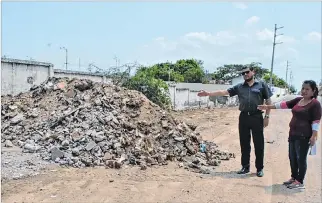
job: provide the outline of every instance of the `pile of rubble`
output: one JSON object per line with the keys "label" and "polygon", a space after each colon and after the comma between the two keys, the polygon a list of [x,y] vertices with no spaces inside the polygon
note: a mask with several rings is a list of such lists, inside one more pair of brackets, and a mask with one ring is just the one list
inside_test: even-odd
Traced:
{"label": "pile of rubble", "polygon": [[147,99],[142,93],[107,84],[97,83],[87,80],[49,78],[47,81],[25,93],[15,96],[3,96],[1,107],[2,126],[1,131],[2,135],[1,140],[4,146],[9,147],[14,145],[22,147],[24,152],[40,154],[44,160],[55,162],[64,165],[76,167],[95,166],[105,166],[111,168],[120,168],[124,164],[138,165],[143,169],[153,165],[166,165],[168,161],[181,161],[180,165],[199,172],[207,172],[207,166],[218,166],[221,160],[229,160],[234,154],[219,151],[215,143],[203,141],[198,133],[194,132],[196,126],[186,124],[173,118],[169,113],[164,111],[158,106]]}

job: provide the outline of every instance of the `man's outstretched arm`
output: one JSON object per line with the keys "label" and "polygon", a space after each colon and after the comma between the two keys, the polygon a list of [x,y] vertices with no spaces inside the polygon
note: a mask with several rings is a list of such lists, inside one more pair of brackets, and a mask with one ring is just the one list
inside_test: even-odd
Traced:
{"label": "man's outstretched arm", "polygon": [[229,92],[226,90],[217,90],[219,91],[210,92],[202,91],[198,93],[198,96],[224,96],[229,95]]}

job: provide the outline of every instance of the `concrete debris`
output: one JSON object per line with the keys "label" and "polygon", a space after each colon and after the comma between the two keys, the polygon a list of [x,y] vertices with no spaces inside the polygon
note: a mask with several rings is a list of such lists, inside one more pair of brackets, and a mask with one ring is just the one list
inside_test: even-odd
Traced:
{"label": "concrete debris", "polygon": [[7,148],[12,147],[14,146],[10,140],[6,140],[4,144],[5,144],[5,147],[9,147]]}
{"label": "concrete debris", "polygon": [[[180,161],[180,167],[184,166],[191,170],[202,173],[210,173],[208,167],[218,166],[221,160],[227,160],[234,158],[234,154],[220,151],[215,143],[202,140],[199,134],[194,131],[197,126],[185,123],[173,118],[169,113],[147,99],[142,93],[124,88],[107,84],[93,82],[88,80],[50,78],[42,84],[34,87],[28,92],[15,96],[2,96],[1,113],[2,122],[1,129],[1,142],[8,147],[15,145],[23,148],[23,152],[40,154],[45,161],[76,167],[97,166],[104,166],[117,169],[121,168],[123,164],[137,165],[143,170],[155,165],[167,165],[167,161]],[[205,148],[201,153],[200,146],[202,142]]]}

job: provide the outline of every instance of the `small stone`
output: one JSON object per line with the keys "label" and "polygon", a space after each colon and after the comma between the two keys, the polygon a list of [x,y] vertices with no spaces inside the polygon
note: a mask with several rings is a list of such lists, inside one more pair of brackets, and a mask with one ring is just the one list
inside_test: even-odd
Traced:
{"label": "small stone", "polygon": [[192,163],[195,164],[199,164],[200,162],[201,161],[197,158],[193,158]]}
{"label": "small stone", "polygon": [[106,166],[110,168],[120,169],[122,165],[121,163],[111,160],[107,160],[106,162]]}
{"label": "small stone", "polygon": [[54,162],[57,158],[61,158],[64,157],[64,153],[56,147],[53,147],[51,150],[51,158]]}
{"label": "small stone", "polygon": [[29,115],[31,118],[37,118],[39,115],[40,114],[36,111],[31,112]]}
{"label": "small stone", "polygon": [[142,170],[146,170],[147,168],[148,167],[144,164],[142,165],[140,165],[140,169]]}
{"label": "small stone", "polygon": [[15,105],[9,106],[9,109],[12,110],[12,111],[17,109],[18,107]]}
{"label": "small stone", "polygon": [[116,149],[122,146],[121,143],[115,143],[114,145],[114,149]]}
{"label": "small stone", "polygon": [[88,152],[89,151],[93,149],[96,145],[97,144],[93,141],[92,141],[90,142],[89,142],[85,148]]}
{"label": "small stone", "polygon": [[24,143],[25,142],[19,140],[17,141],[18,145],[18,146],[23,147]]}
{"label": "small stone", "polygon": [[106,153],[105,154],[103,158],[103,160],[109,160],[113,159],[113,156],[109,153],[108,152]]}
{"label": "small stone", "polygon": [[17,124],[21,122],[21,120],[22,122],[24,118],[23,114],[19,114],[15,116],[15,117],[11,119],[11,124]]}
{"label": "small stone", "polygon": [[68,146],[69,145],[69,141],[68,140],[64,140],[62,143],[62,146]]}
{"label": "small stone", "polygon": [[79,156],[80,154],[80,150],[77,148],[73,148],[72,150],[72,154],[75,156]]}
{"label": "small stone", "polygon": [[173,139],[179,142],[181,142],[187,139],[184,137],[176,137]]}
{"label": "small stone", "polygon": [[205,174],[210,174],[210,169],[206,167],[201,167],[200,169],[200,173]]}
{"label": "small stone", "polygon": [[95,139],[96,142],[101,142],[106,139],[106,137],[102,135],[96,135],[94,139]]}
{"label": "small stone", "polygon": [[163,128],[168,128],[169,126],[167,121],[166,120],[162,120],[161,123]]}
{"label": "small stone", "polygon": [[10,140],[6,140],[5,143],[5,147],[8,147],[9,148],[14,146],[12,142]]}
{"label": "small stone", "polygon": [[24,149],[28,151],[29,152],[36,152],[38,149],[38,147],[32,144],[27,143],[24,145]]}
{"label": "small stone", "polygon": [[69,89],[65,94],[66,97],[70,98],[74,98],[76,95],[77,94],[75,90],[71,89]]}
{"label": "small stone", "polygon": [[102,104],[100,99],[98,98],[94,100],[95,105],[99,106],[100,105]]}

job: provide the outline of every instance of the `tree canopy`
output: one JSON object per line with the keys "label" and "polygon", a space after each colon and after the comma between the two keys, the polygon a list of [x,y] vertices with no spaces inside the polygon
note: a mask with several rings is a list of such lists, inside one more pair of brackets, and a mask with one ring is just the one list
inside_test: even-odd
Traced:
{"label": "tree canopy", "polygon": [[203,62],[199,60],[192,59],[189,59],[185,60],[179,60],[175,63],[166,62],[164,63],[160,63],[153,65],[149,67],[142,67],[138,69],[137,73],[141,73],[144,72],[149,76],[166,81],[182,82],[195,83],[201,83],[205,75],[205,72],[203,66]]}
{"label": "tree canopy", "polygon": [[225,65],[218,67],[216,71],[212,74],[212,78],[217,80],[221,80],[228,81],[236,77],[240,76],[240,71],[247,68],[253,68],[256,74],[256,77],[260,79],[264,76],[262,75],[269,73],[269,72],[267,69],[263,68],[261,63],[255,62],[252,63],[243,65],[244,64],[231,64]]}

